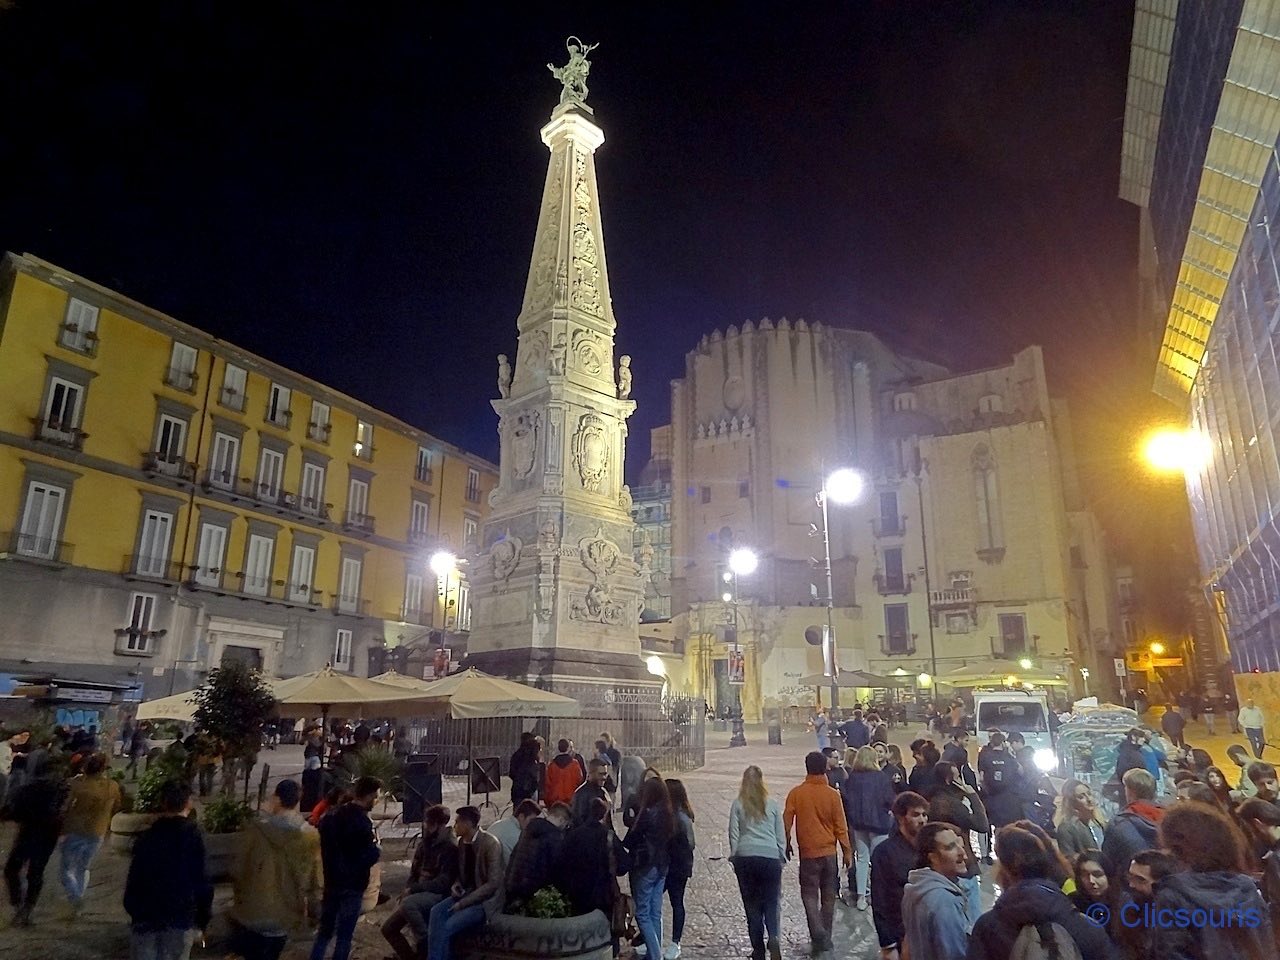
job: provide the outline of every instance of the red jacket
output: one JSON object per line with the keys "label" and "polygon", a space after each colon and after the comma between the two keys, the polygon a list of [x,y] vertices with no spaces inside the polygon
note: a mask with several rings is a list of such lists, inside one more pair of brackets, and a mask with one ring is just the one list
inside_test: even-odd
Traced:
{"label": "red jacket", "polygon": [[584,781],[582,768],[573,754],[558,754],[546,766],[542,795],[543,802],[548,808],[559,802],[571,804],[575,792]]}

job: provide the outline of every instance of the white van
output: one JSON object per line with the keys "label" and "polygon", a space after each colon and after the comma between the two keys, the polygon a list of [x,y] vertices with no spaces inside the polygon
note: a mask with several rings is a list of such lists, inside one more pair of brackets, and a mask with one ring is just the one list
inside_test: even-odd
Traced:
{"label": "white van", "polygon": [[1033,749],[1036,766],[1044,772],[1053,772],[1058,766],[1053,736],[1049,723],[1049,706],[1047,694],[1040,690],[1008,690],[974,691],[973,704],[976,735],[980,746],[985,746],[989,740],[989,730],[998,729],[1007,735],[1016,732],[1022,735],[1027,746]]}

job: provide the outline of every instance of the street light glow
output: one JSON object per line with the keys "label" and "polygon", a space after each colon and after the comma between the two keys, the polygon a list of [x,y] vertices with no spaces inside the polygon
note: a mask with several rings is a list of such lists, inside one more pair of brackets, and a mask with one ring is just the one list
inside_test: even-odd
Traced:
{"label": "street light glow", "polygon": [[742,547],[732,550],[729,556],[729,567],[734,574],[740,576],[749,576],[757,569],[759,561],[757,554],[749,548]]}
{"label": "street light glow", "polygon": [[1022,669],[1027,670],[1031,669],[1033,665],[1031,659],[1023,657],[1025,658],[1020,659],[1019,664]]}
{"label": "street light glow", "polygon": [[865,485],[862,475],[853,469],[843,468],[835,471],[827,477],[824,487],[825,495],[833,502],[837,504],[851,504],[860,498]]}
{"label": "street light glow", "polygon": [[1148,465],[1155,470],[1164,473],[1196,473],[1203,467],[1210,455],[1210,443],[1204,435],[1195,430],[1172,428],[1162,428],[1150,434],[1144,442],[1143,455]]}
{"label": "street light glow", "polygon": [[1159,642],[1153,642],[1150,646],[1151,653],[1157,656],[1163,655],[1166,651],[1165,646]]}
{"label": "street light glow", "polygon": [[730,591],[725,591],[721,596],[723,602],[728,603],[733,600],[733,595]]}
{"label": "street light glow", "polygon": [[456,568],[457,558],[453,553],[441,550],[433,554],[429,561],[430,568],[437,577],[442,578],[452,574]]}

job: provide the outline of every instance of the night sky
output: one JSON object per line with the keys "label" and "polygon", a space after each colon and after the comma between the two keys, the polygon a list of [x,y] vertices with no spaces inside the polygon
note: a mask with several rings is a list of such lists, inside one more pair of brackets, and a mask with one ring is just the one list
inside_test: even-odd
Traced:
{"label": "night sky", "polygon": [[897,347],[960,370],[1000,363],[1032,342],[1045,346],[1053,390],[1072,399],[1084,471],[1105,517],[1131,505],[1131,451],[1138,423],[1175,414],[1148,395],[1153,365],[1137,359],[1134,283],[1137,211],[1116,197],[1132,5],[1121,2],[857,2],[816,4],[523,4],[519,6],[361,3],[66,3],[19,0],[0,16],[0,89],[7,91],[0,149],[0,247],[31,252],[320,380],[482,454],[495,458],[494,354],[512,351],[548,155],[537,134],[556,103],[559,88],[544,65],[564,62],[566,34],[595,42],[589,99],[607,139],[596,155],[619,350],[633,354],[639,412],[632,420],[631,469],[647,456],[647,429],[669,418],[669,383],[702,333],[750,318],[785,316],[876,331]]}

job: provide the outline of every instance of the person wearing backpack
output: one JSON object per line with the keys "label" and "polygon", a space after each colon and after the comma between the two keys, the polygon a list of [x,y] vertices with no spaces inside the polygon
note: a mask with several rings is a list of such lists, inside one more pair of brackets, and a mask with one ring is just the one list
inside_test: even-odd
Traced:
{"label": "person wearing backpack", "polygon": [[975,922],[967,956],[968,960],[1090,960],[1121,960],[1122,955],[1105,930],[1077,911],[1052,877],[1052,857],[1035,834],[1016,826],[1005,826],[997,832],[995,843],[997,862],[997,882],[1003,891],[993,908]]}
{"label": "person wearing backpack", "polygon": [[557,754],[546,766],[542,796],[542,800],[548,809],[556,803],[572,804],[574,794],[586,779],[586,775],[577,755],[573,752],[571,741],[562,737],[557,744]]}

